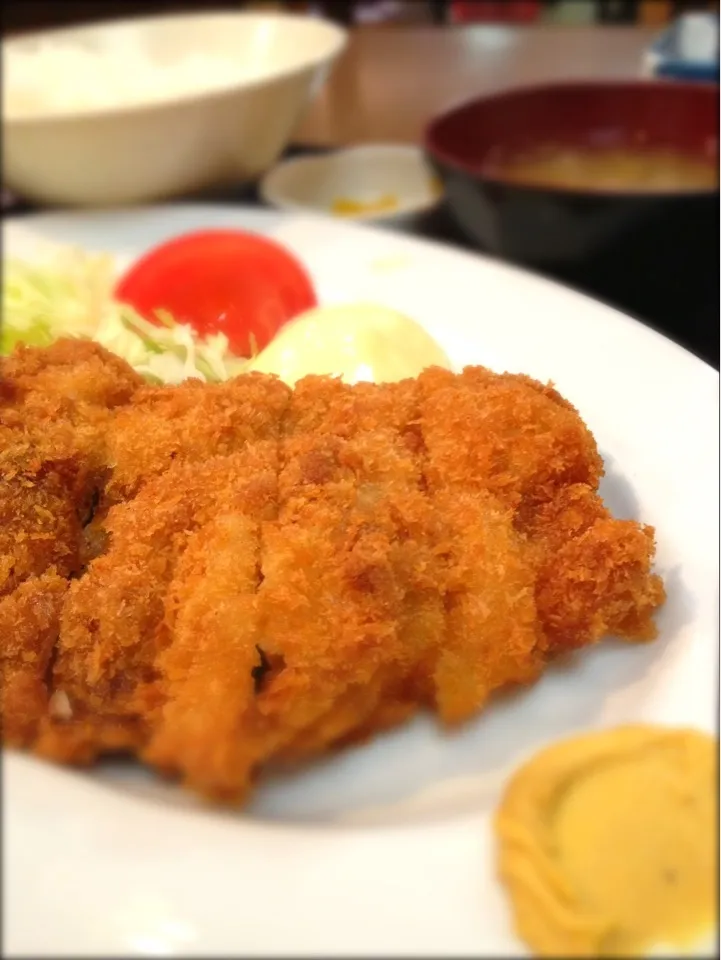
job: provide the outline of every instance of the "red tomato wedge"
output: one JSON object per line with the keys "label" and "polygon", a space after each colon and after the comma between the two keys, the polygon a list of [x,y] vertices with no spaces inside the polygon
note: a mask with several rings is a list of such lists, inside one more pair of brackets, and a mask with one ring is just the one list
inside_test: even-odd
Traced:
{"label": "red tomato wedge", "polygon": [[311,280],[301,263],[280,245],[262,236],[229,229],[197,231],[182,235],[156,247],[140,258],[118,282],[114,294],[116,299],[133,307],[148,321],[157,322],[155,310],[166,310],[179,322],[187,323],[201,336],[221,332],[228,338],[230,351],[238,357],[247,357],[266,346],[284,324],[298,314],[316,305],[317,299]]}

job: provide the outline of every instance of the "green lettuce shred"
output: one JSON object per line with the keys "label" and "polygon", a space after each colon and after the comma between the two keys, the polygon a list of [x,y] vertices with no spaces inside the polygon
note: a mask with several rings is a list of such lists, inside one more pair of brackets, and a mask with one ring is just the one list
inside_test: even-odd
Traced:
{"label": "green lettuce shred", "polygon": [[177,383],[188,378],[196,378],[208,382],[221,382],[243,371],[248,360],[230,354],[227,337],[221,333],[201,337],[189,325],[178,322],[167,311],[157,310],[157,324],[148,322],[131,307],[114,300],[115,268],[112,257],[68,248],[40,262],[11,259],[4,264],[2,303],[2,328],[0,332],[0,354],[9,354],[18,343],[44,347],[60,337],[76,337],[93,339],[125,360],[151,383]]}

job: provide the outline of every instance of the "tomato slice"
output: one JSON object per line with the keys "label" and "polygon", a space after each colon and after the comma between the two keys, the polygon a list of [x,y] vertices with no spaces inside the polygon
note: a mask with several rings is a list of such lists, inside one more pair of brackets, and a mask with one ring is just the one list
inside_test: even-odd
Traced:
{"label": "tomato slice", "polygon": [[230,349],[235,356],[248,357],[254,349],[261,350],[288,320],[318,303],[311,280],[301,263],[279,244],[261,236],[231,229],[197,231],[182,235],[156,247],[140,258],[118,282],[114,294],[116,299],[133,307],[147,320],[157,322],[155,310],[168,310],[176,320],[189,324],[201,335],[223,332],[228,339]]}

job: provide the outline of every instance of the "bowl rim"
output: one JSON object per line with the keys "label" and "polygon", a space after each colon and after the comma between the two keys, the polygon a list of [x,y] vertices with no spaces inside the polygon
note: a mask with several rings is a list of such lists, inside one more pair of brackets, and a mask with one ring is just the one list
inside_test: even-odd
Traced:
{"label": "bowl rim", "polygon": [[[685,190],[625,190],[614,187],[595,186],[583,188],[558,184],[550,186],[512,181],[485,171],[481,164],[463,160],[437,144],[438,129],[442,124],[465,111],[484,104],[513,98],[518,95],[552,93],[568,89],[583,90],[603,88],[617,92],[623,88],[663,90],[680,88],[689,92],[705,91],[719,96],[719,83],[684,81],[652,77],[639,78],[563,80],[508,86],[489,93],[464,98],[434,116],[425,126],[422,137],[423,150],[435,164],[469,175],[485,184],[502,187],[528,193],[556,194],[568,197],[588,196],[602,198],[644,199],[654,201],[719,196],[719,185],[713,188],[702,187]],[[717,129],[716,138],[718,151],[719,137]]]}
{"label": "bowl rim", "polygon": [[[265,172],[258,185],[258,191],[261,198],[266,204],[279,209],[301,212],[312,212],[333,217],[332,211],[315,205],[298,202],[289,198],[286,192],[273,190],[272,179],[278,171],[295,167],[332,166],[341,155],[356,154],[378,155],[396,153],[402,153],[413,157],[427,165],[427,161],[423,148],[417,144],[388,141],[378,141],[343,146],[323,152],[282,159]],[[402,204],[392,210],[380,213],[376,212],[359,213],[339,218],[349,222],[364,222],[373,223],[390,222],[434,209],[442,201],[443,191],[436,196],[430,196],[425,200]],[[428,172],[433,176],[433,171],[431,167]]]}
{"label": "bowl rim", "polygon": [[80,121],[115,119],[121,116],[136,115],[225,97],[290,78],[309,69],[331,65],[346,50],[349,39],[349,30],[325,18],[277,11],[254,11],[216,8],[205,11],[189,11],[177,13],[162,13],[133,17],[118,17],[21,33],[2,38],[0,48],[5,57],[9,48],[52,38],[79,37],[101,31],[132,26],[184,22],[190,24],[199,21],[226,21],[268,23],[306,28],[311,27],[324,29],[328,38],[328,50],[322,55],[307,58],[298,64],[276,71],[272,75],[251,79],[232,80],[209,90],[174,93],[157,100],[134,103],[119,103],[106,106],[74,107],[52,112],[13,116],[2,116],[2,129],[75,123]]}

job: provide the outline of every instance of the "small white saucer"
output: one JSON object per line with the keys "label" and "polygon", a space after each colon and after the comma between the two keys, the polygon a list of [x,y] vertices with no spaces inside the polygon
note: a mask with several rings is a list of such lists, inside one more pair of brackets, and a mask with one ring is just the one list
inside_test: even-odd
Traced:
{"label": "small white saucer", "polygon": [[260,192],[266,203],[278,208],[296,211],[313,211],[350,220],[397,226],[408,226],[435,207],[442,197],[442,187],[420,149],[414,146],[395,144],[372,144],[337,150],[331,153],[286,160],[272,168],[261,181]]}

